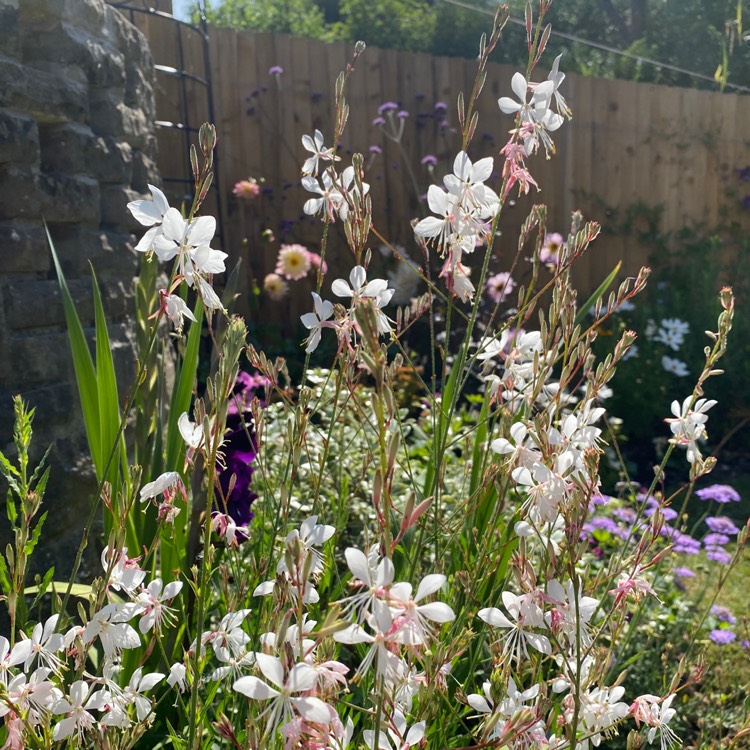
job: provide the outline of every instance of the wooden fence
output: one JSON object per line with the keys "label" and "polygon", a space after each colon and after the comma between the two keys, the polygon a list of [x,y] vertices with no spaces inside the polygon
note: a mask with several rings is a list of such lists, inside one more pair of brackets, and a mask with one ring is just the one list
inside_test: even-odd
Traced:
{"label": "wooden fence", "polygon": [[[575,208],[607,227],[631,205],[663,206],[664,231],[702,224],[714,227],[727,211],[746,222],[740,205],[743,195],[737,169],[750,164],[750,97],[570,75],[561,86],[575,117],[554,134],[558,153],[549,161],[539,154],[528,163],[543,192],[517,199],[502,220],[498,268],[514,254],[518,228],[534,201],[549,205],[548,230],[565,233]],[[244,260],[243,291],[273,268],[279,241],[306,243],[312,250],[320,245],[322,223],[304,216],[301,206],[310,195],[299,186],[300,166],[306,155],[300,137],[320,128],[330,145],[333,127],[333,83],[352,55],[352,45],[214,28],[210,33],[212,75],[221,182],[224,199],[225,251]],[[343,165],[356,150],[369,156],[374,145],[383,151],[371,156],[367,176],[373,198],[375,227],[385,238],[414,250],[409,220],[426,214],[417,197],[449,171],[458,149],[456,98],[459,91],[470,92],[477,69],[474,61],[368,48],[358,63],[346,90],[351,113],[340,150]],[[491,63],[479,108],[479,126],[470,152],[473,159],[492,154],[501,169],[499,153],[513,119],[499,112],[497,98],[511,93],[512,68]],[[635,239],[605,232],[576,271],[575,282],[582,291],[592,290],[622,257],[624,274],[633,274],[646,260],[646,251]],[[392,143],[372,122],[381,103],[391,100],[409,113],[401,144]],[[160,167],[163,174],[187,173],[187,153],[167,142],[165,134],[160,140]],[[249,176],[265,180],[261,198],[249,204],[232,197],[232,185]],[[175,91],[162,86],[157,98],[157,117],[176,121],[183,115]],[[329,259],[341,274],[352,265],[339,227],[332,232]],[[176,51],[168,35],[155,25],[147,31],[157,62]],[[183,63],[199,75],[205,75],[202,50],[197,37],[183,49]],[[295,315],[309,308],[309,287],[303,285],[286,310]],[[187,101],[195,121],[206,114],[202,93]],[[420,159],[431,154],[439,160],[432,176]],[[263,228],[272,229],[277,241],[271,244],[260,238]],[[284,74],[269,74],[271,67],[280,65]]]}

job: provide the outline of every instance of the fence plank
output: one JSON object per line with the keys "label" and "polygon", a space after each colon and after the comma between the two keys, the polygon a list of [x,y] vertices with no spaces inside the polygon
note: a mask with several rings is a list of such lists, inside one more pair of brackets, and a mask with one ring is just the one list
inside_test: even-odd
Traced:
{"label": "fence plank", "polygon": [[[532,203],[542,201],[549,205],[549,229],[566,232],[571,209],[577,208],[606,222],[611,209],[619,216],[638,200],[649,206],[665,205],[662,231],[676,231],[687,223],[718,223],[725,205],[746,228],[750,228],[750,213],[738,209],[749,190],[735,170],[750,163],[750,146],[741,135],[750,114],[750,99],[736,95],[677,89],[625,81],[601,81],[569,75],[562,89],[574,111],[574,120],[553,134],[559,153],[548,162],[541,154],[529,159],[530,172],[539,179],[544,192],[518,199],[514,193],[502,222],[497,252],[504,255],[499,268],[514,251],[517,229]],[[227,208],[226,245],[236,254],[247,236],[252,245],[241,250],[255,276],[273,270],[278,244],[254,247],[263,221],[281,238],[281,223],[290,230],[287,239],[317,245],[322,234],[320,220],[302,216],[301,206],[308,195],[296,187],[301,161],[300,135],[321,129],[328,144],[332,142],[335,78],[350,57],[351,46],[256,33],[212,29],[213,79],[223,194]],[[456,98],[460,88],[469,96],[477,62],[368,48],[349,82],[351,118],[342,146],[343,167],[354,149],[367,154],[372,143],[384,149],[366,171],[375,207],[375,226],[388,238],[414,251],[409,219],[426,210],[417,205],[412,184],[396,145],[380,137],[370,124],[379,103],[394,99],[409,112],[404,141],[420,194],[450,171],[458,148]],[[498,112],[497,98],[510,95],[512,68],[492,63],[479,107],[480,122],[471,151],[472,160],[493,154],[498,174],[502,168],[501,149],[513,119]],[[575,283],[586,292],[621,256],[625,256],[624,273],[633,274],[646,257],[633,232],[633,237],[601,239],[576,271]],[[159,165],[166,176],[186,167],[185,138],[179,132],[159,131]],[[149,18],[147,32],[161,64],[178,66],[174,27]],[[160,78],[156,88],[158,119],[182,121],[178,79]],[[240,204],[230,196],[233,183],[249,175],[266,177],[268,192],[254,204]],[[330,232],[332,279],[351,268],[339,223]],[[184,38],[185,63],[198,75],[204,73],[199,38]],[[205,105],[198,89],[190,85],[187,92],[191,123],[204,119]],[[419,162],[428,152],[440,160],[432,176]],[[285,68],[280,87],[267,69],[278,64]],[[435,116],[434,104],[441,100],[448,106],[444,116]],[[543,80],[544,71],[539,69],[534,80]],[[597,209],[594,193],[604,202]]]}

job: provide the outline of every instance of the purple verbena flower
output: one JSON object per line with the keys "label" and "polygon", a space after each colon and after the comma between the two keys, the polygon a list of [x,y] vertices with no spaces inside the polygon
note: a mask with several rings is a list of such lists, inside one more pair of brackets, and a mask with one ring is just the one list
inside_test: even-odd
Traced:
{"label": "purple verbena flower", "polygon": [[385,124],[385,119],[381,116],[376,116],[372,121],[372,125],[375,126],[384,126]]}
{"label": "purple verbena flower", "polygon": [[284,73],[284,71],[283,67],[276,65],[275,66],[271,66],[268,71],[268,74],[271,75],[278,76]]}
{"label": "purple verbena flower", "polygon": [[705,501],[712,500],[719,503],[739,502],[741,498],[739,494],[735,489],[728,485],[719,484],[715,484],[696,491],[696,496]]}
{"label": "purple verbena flower", "polygon": [[448,107],[448,106],[445,102],[441,101],[437,101],[434,106],[435,113],[436,112],[443,113],[447,111]]}
{"label": "purple verbena flower", "polygon": [[387,112],[397,110],[399,109],[399,105],[395,102],[391,101],[387,101],[383,103],[378,107],[378,115],[382,115]]}
{"label": "purple verbena flower", "polygon": [[382,149],[379,145],[375,144],[374,144],[369,147],[369,152],[372,154],[380,154],[382,153]]}
{"label": "purple verbena flower", "polygon": [[728,518],[721,516],[717,517],[708,517],[704,520],[706,524],[713,532],[731,535],[739,534],[739,528]]}
{"label": "purple verbena flower", "polygon": [[725,645],[733,642],[736,638],[736,633],[727,629],[714,629],[709,634],[710,640],[720,645]]}
{"label": "purple verbena flower", "polygon": [[437,157],[431,154],[426,154],[420,161],[421,164],[425,166],[432,167],[436,166],[438,162]]}
{"label": "purple verbena flower", "polygon": [[713,547],[722,546],[729,543],[731,541],[730,537],[724,534],[715,533],[711,533],[704,537],[703,542],[705,547]]}
{"label": "purple verbena flower", "polygon": [[725,606],[715,604],[710,609],[710,613],[716,617],[721,621],[730,624],[736,624],[737,620],[729,608]]}
{"label": "purple verbena flower", "polygon": [[721,564],[729,564],[733,557],[721,547],[714,547],[712,548],[707,548],[706,555],[708,559]]}
{"label": "purple verbena flower", "polygon": [[399,110],[396,116],[400,119],[405,119],[409,117],[409,112],[405,110]]}
{"label": "purple verbena flower", "polygon": [[672,573],[679,578],[696,578],[696,573],[687,567],[681,566],[672,568]]}

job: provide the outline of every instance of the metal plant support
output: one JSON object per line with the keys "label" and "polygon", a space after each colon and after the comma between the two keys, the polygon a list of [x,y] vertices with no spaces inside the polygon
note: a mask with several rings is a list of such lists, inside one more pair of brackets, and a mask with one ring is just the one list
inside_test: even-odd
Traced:
{"label": "metal plant support", "polygon": [[[179,81],[181,123],[155,119],[155,127],[162,129],[171,129],[182,133],[183,145],[182,152],[187,159],[193,134],[197,135],[201,123],[192,122],[188,99],[187,82],[192,81],[204,90],[209,121],[215,123],[210,58],[210,46],[207,19],[204,11],[203,2],[199,3],[199,14],[200,20],[198,25],[178,19],[171,13],[152,7],[147,0],[107,0],[110,5],[119,10],[135,25],[136,15],[156,17],[173,24],[177,51],[177,67],[155,63],[154,68],[158,76],[173,78]],[[186,69],[185,50],[185,34],[196,34],[201,39],[205,76],[198,75]],[[223,211],[220,184],[218,155],[214,152],[213,170],[215,175],[210,189],[216,201],[217,225],[216,238],[222,246],[224,240],[223,223]],[[192,201],[194,184],[188,169],[183,175],[162,175],[162,182],[183,187],[183,198],[188,204]],[[159,51],[152,49],[152,53],[157,56]]]}

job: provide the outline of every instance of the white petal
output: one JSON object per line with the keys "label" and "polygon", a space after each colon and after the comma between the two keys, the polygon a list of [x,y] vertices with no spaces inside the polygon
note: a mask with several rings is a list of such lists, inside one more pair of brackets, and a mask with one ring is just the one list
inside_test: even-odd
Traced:
{"label": "white petal", "polygon": [[538,651],[549,656],[551,653],[551,646],[550,642],[546,636],[526,632],[524,635],[529,644]]}
{"label": "white petal", "polygon": [[446,576],[442,574],[429,574],[422,579],[418,588],[414,601],[418,601],[434,593],[444,586],[446,580]]}
{"label": "white petal", "polygon": [[281,661],[276,657],[260,652],[256,654],[256,661],[262,673],[269,681],[278,687],[284,687],[284,671]]}
{"label": "white petal", "polygon": [[371,584],[371,573],[367,558],[363,552],[355,548],[347,548],[345,552],[345,559],[350,570],[355,578],[370,586]]}
{"label": "white petal", "polygon": [[518,112],[523,106],[509,97],[501,97],[498,101],[498,105],[500,109],[503,113],[510,114]]}
{"label": "white petal", "polygon": [[162,216],[169,210],[169,204],[165,195],[160,189],[153,185],[147,184],[152,195],[154,204]]}
{"label": "white petal", "polygon": [[332,292],[337,296],[344,298],[349,298],[353,297],[353,292],[350,286],[345,280],[341,279],[337,279],[333,281],[331,288]]}
{"label": "white petal", "polygon": [[493,627],[515,627],[508,619],[498,608],[486,608],[478,611],[478,617]]}
{"label": "white petal", "polygon": [[[317,671],[309,665],[304,663],[297,663],[290,671],[286,684],[286,688],[287,692],[304,692],[314,689],[317,679]],[[257,657],[264,656],[258,652]]]}
{"label": "white petal", "polygon": [[310,697],[294,698],[290,701],[298,712],[305,720],[316,723],[327,724],[331,717],[328,705],[318,698]]}
{"label": "white petal", "polygon": [[477,711],[488,714],[492,712],[492,708],[484,697],[478,694],[471,694],[467,696],[467,701],[472,708]]}
{"label": "white petal", "polygon": [[455,615],[451,607],[442,602],[434,602],[418,606],[418,610],[421,615],[435,622],[442,623],[453,621],[455,619]]}
{"label": "white petal", "polygon": [[366,281],[366,272],[363,267],[358,265],[354,267],[350,273],[350,280],[352,287],[355,291],[360,289]]}
{"label": "white petal", "polygon": [[526,97],[528,85],[526,80],[520,72],[516,72],[512,78],[511,87],[514,92],[520,101],[524,102],[526,101]]}
{"label": "white petal", "polygon": [[203,245],[209,245],[214,236],[216,229],[216,219],[212,216],[202,216],[191,221],[187,234],[187,244],[193,247],[197,247]]}
{"label": "white petal", "polygon": [[171,208],[165,213],[162,225],[162,230],[163,234],[167,239],[172,240],[178,243],[182,243],[187,227],[187,223],[182,217],[179,211],[175,208]]}
{"label": "white petal", "polygon": [[268,700],[280,694],[275,690],[254,676],[247,676],[239,679],[233,683],[233,689],[238,692],[250,698],[257,700]]}

